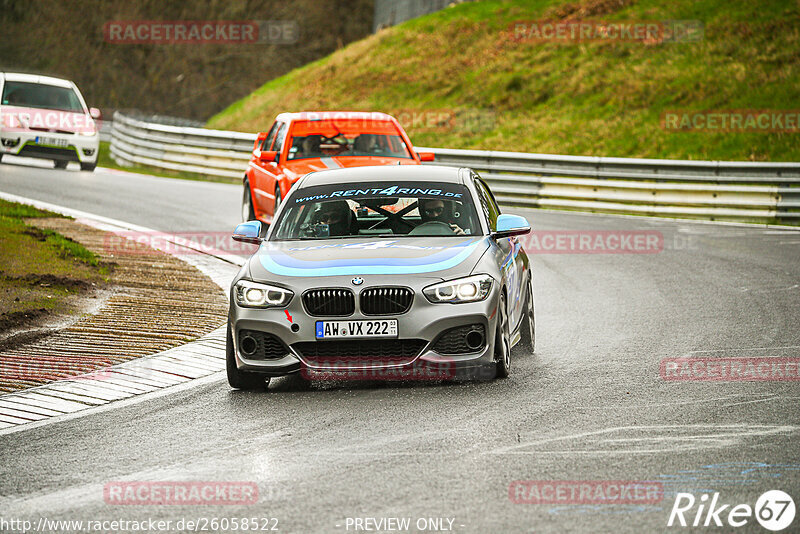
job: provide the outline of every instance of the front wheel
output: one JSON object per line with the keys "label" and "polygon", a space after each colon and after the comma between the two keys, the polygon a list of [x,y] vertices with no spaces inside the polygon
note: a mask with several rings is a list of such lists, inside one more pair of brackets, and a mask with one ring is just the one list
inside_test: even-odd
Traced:
{"label": "front wheel", "polygon": [[280,205],[282,201],[282,192],[280,186],[281,185],[276,185],[275,196],[273,211],[273,217],[277,212]]}
{"label": "front wheel", "polygon": [[96,167],[96,163],[80,163],[80,167],[82,171],[87,171],[92,172],[94,171]]}
{"label": "front wheel", "polygon": [[226,347],[226,366],[227,378],[230,386],[236,389],[247,390],[263,390],[267,388],[270,378],[258,373],[247,372],[239,370],[237,366],[235,357],[230,324],[227,325]]}
{"label": "front wheel", "polygon": [[249,185],[249,181],[244,181],[243,187],[242,208],[241,210],[242,222],[246,222],[248,221],[255,220],[256,218],[252,201],[252,196]]}
{"label": "front wheel", "polygon": [[520,346],[526,353],[533,353],[535,350],[535,325],[534,306],[532,284],[529,277],[526,287],[526,303],[525,314],[522,319],[522,323],[520,327]]}
{"label": "front wheel", "polygon": [[498,317],[494,347],[496,378],[507,378],[510,373],[510,352],[510,338],[508,320],[506,309],[506,304],[505,295],[501,295],[498,310]]}

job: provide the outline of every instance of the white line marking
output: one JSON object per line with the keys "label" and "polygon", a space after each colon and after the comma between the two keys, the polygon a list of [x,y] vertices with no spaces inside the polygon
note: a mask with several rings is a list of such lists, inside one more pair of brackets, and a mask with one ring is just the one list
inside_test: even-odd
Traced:
{"label": "white line marking", "polygon": [[759,403],[762,402],[767,402],[775,400],[783,400],[783,398],[779,396],[775,396],[773,397],[744,401],[734,403],[724,404],[723,407],[730,407],[739,405]]}
{"label": "white line marking", "polygon": [[791,349],[800,349],[800,345],[795,345],[793,346],[763,347],[741,348],[728,348],[720,349],[700,350],[690,351],[687,356],[691,354],[708,353],[723,353],[727,352],[750,351],[767,351]]}
{"label": "white line marking", "polygon": [[[734,424],[722,425],[655,425],[612,427],[600,430],[542,439],[498,448],[484,452],[486,454],[557,455],[561,454],[590,455],[615,455],[672,452],[701,449],[716,446],[740,446],[745,437],[756,437],[797,432],[800,427],[792,426]],[[600,447],[607,443],[624,441],[637,442],[663,441],[665,446],[657,448],[604,450]],[[558,446],[560,450],[542,450],[542,445],[558,442],[564,443],[592,437],[597,438],[594,449],[584,447],[578,450],[567,450],[563,444]],[[665,432],[660,436],[645,436],[629,438],[617,438],[603,437],[615,432],[649,432]],[[682,430],[705,430],[722,432],[718,433],[682,435],[674,436],[673,434]],[[682,439],[688,442],[684,447],[674,442]]]}

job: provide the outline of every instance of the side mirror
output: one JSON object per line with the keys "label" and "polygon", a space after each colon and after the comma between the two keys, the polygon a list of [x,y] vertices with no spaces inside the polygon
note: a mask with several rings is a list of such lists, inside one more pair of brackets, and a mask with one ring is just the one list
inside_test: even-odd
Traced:
{"label": "side mirror", "polygon": [[90,116],[94,119],[98,120],[102,118],[102,114],[100,110],[98,108],[92,107],[89,110]]}
{"label": "side mirror", "polygon": [[500,214],[497,220],[497,230],[491,233],[493,238],[502,238],[528,234],[531,230],[530,224],[528,222],[525,218],[520,216],[507,214]]}
{"label": "side mirror", "polygon": [[253,150],[255,150],[259,148],[259,147],[267,137],[267,132],[259,132],[255,141],[254,144]]}
{"label": "side mirror", "polygon": [[260,161],[264,163],[273,162],[277,162],[279,157],[279,152],[275,151],[261,151],[259,158]]}
{"label": "side mirror", "polygon": [[431,162],[435,160],[435,154],[430,152],[418,152],[417,154],[422,162]]}
{"label": "side mirror", "polygon": [[261,233],[262,225],[260,221],[250,221],[239,224],[236,228],[232,236],[233,240],[235,241],[254,244],[259,244],[264,240],[260,237]]}

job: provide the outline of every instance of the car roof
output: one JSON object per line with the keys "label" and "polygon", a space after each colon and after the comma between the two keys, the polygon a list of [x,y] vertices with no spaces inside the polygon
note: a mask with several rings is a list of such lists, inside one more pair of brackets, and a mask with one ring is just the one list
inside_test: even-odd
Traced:
{"label": "car roof", "polygon": [[315,186],[341,183],[388,182],[440,182],[464,184],[462,171],[467,169],[457,167],[425,165],[384,165],[382,166],[366,166],[318,171],[306,175],[297,185],[299,189]]}
{"label": "car roof", "polygon": [[284,122],[302,121],[325,120],[339,119],[344,120],[348,119],[355,120],[390,121],[396,121],[392,116],[381,112],[338,111],[306,111],[304,112],[287,112],[279,114],[275,119]]}
{"label": "car roof", "polygon": [[11,73],[5,72],[0,74],[5,80],[34,83],[64,87],[72,87],[72,82],[68,80],[64,79],[47,76],[21,73]]}

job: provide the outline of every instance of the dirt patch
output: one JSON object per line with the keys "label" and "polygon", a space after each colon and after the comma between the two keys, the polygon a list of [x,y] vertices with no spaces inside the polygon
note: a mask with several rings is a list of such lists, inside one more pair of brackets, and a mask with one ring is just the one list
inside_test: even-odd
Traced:
{"label": "dirt patch", "polygon": [[61,276],[49,274],[38,274],[32,273],[22,276],[16,276],[2,275],[3,279],[7,281],[20,281],[25,282],[33,286],[38,286],[45,287],[56,286],[77,291],[88,290],[93,288],[94,284],[86,280],[71,278],[67,276]]}
{"label": "dirt patch", "polygon": [[48,314],[48,310],[43,308],[22,312],[2,312],[0,315],[0,331],[6,331],[23,326],[27,325]]}
{"label": "dirt patch", "polygon": [[105,290],[91,282],[73,279],[68,275],[26,275],[15,277],[36,290],[55,288],[70,292],[71,298],[83,301],[76,314],[66,316],[38,310],[27,316],[8,313],[1,318],[18,331],[0,342],[0,391],[13,391],[96,370],[139,357],[156,353],[200,337],[223,324],[227,313],[227,296],[215,283],[195,268],[173,257],[140,244],[123,248],[109,247],[113,234],[83,225],[69,219],[27,219],[26,224],[35,225],[45,238],[50,230],[80,244],[98,256],[101,265],[110,267]]}
{"label": "dirt patch", "polygon": [[589,0],[591,1],[580,3],[569,3],[558,6],[548,11],[546,18],[563,19],[571,18],[575,19],[612,14],[635,3],[635,0]]}

